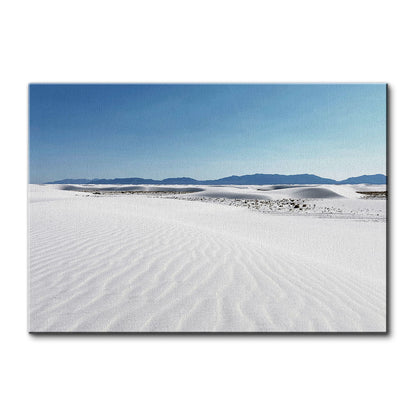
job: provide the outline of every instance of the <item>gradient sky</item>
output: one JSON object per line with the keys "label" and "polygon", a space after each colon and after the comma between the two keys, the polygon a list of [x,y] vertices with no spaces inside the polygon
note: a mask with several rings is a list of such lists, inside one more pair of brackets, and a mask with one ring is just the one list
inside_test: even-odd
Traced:
{"label": "gradient sky", "polygon": [[337,180],[364,174],[386,173],[386,84],[380,84],[193,84],[102,85],[82,84],[31,84],[30,89],[30,183],[39,183],[67,178],[98,178],[137,177],[157,179],[186,176],[198,179],[216,179],[224,176],[263,173],[296,174],[309,173]]}

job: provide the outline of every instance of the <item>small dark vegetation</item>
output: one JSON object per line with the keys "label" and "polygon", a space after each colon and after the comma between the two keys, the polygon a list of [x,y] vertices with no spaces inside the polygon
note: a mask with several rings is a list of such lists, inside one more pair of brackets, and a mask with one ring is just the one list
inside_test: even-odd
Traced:
{"label": "small dark vegetation", "polygon": [[367,199],[387,199],[387,191],[357,191],[357,193],[363,195],[362,198]]}

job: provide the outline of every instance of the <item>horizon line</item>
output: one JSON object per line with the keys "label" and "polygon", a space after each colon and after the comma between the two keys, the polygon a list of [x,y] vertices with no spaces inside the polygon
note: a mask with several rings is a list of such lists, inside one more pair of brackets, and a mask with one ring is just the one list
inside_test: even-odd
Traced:
{"label": "horizon line", "polygon": [[65,178],[39,183],[34,183],[29,181],[29,183],[34,184],[51,184],[55,182],[70,180],[77,180],[75,181],[84,180],[89,181],[100,180],[135,179],[139,179],[157,181],[162,181],[170,179],[190,179],[201,182],[208,181],[216,181],[233,177],[239,178],[247,176],[254,176],[258,175],[267,176],[313,176],[323,179],[328,179],[332,181],[339,182],[354,178],[358,178],[364,176],[378,176],[378,175],[387,177],[387,174],[381,173],[369,174],[365,174],[354,176],[350,176],[346,178],[338,180],[328,177],[321,176],[311,173],[286,174],[270,173],[257,173],[252,174],[234,175],[225,176],[220,178],[214,179],[196,179],[192,177],[188,176],[172,176],[166,177],[162,179],[157,179],[149,178],[138,176],[127,176],[125,177],[119,176],[111,178],[96,177],[92,178]]}

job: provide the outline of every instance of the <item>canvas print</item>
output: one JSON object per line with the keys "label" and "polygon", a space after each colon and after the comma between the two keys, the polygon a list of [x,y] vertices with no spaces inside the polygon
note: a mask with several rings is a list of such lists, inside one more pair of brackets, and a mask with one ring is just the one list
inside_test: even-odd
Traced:
{"label": "canvas print", "polygon": [[28,216],[29,229],[28,332],[179,333],[381,333],[387,332],[387,169],[387,84],[30,84],[29,89],[29,161]]}

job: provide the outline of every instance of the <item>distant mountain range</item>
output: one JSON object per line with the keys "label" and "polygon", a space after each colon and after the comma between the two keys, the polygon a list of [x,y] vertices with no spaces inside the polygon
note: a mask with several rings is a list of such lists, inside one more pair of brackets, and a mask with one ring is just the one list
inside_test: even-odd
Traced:
{"label": "distant mountain range", "polygon": [[368,175],[353,177],[340,181],[309,174],[288,175],[270,174],[251,174],[253,175],[231,176],[213,180],[197,180],[188,177],[170,178],[159,180],[136,178],[92,179],[65,179],[52,182],[47,182],[47,184],[129,184],[133,185],[144,184],[199,185],[266,185],[289,184],[301,185],[302,184],[359,184],[363,183],[370,184],[386,184],[387,180],[386,176],[382,174]]}

